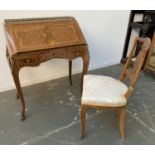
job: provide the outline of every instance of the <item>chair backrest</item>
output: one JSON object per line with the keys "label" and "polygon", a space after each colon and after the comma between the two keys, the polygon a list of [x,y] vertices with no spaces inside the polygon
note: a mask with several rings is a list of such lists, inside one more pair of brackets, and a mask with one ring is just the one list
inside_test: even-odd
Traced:
{"label": "chair backrest", "polygon": [[[144,62],[147,55],[147,53],[150,47],[151,41],[149,38],[142,38],[136,37],[133,43],[133,45],[130,53],[129,54],[128,58],[120,75],[119,80],[121,81],[125,81],[123,80],[127,77],[129,77],[129,81],[130,80],[128,88],[129,88],[126,94],[125,95],[126,98],[128,99],[128,98],[131,94],[136,84],[136,82],[138,78],[140,72],[142,68]],[[139,53],[134,62],[132,69],[130,68],[131,66],[131,62],[135,52],[138,42],[141,42],[142,44],[141,49]]]}

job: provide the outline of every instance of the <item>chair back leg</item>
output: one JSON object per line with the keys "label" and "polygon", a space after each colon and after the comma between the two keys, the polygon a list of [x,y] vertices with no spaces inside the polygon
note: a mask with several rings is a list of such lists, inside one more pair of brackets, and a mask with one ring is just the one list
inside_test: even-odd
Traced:
{"label": "chair back leg", "polygon": [[122,107],[120,108],[119,119],[119,124],[120,134],[123,140],[124,140],[125,134],[125,117],[126,111],[126,107]]}

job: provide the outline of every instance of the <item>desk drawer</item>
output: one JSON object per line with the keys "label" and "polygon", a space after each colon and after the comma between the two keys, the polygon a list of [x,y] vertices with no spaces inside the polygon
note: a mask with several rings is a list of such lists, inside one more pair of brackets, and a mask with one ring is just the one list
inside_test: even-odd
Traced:
{"label": "desk drawer", "polygon": [[69,47],[68,50],[68,57],[72,59],[77,58],[75,57],[80,57],[82,54],[84,50],[84,47],[82,46],[76,46],[78,47],[74,46],[76,47]]}
{"label": "desk drawer", "polygon": [[53,49],[46,52],[43,52],[41,55],[41,61],[45,61],[49,60],[53,58],[66,58],[67,56],[67,49],[66,48],[62,48],[60,49]]}
{"label": "desk drawer", "polygon": [[30,56],[28,57],[24,56],[20,58],[20,64],[25,65],[35,65],[39,63],[40,63],[40,57],[38,56]]}

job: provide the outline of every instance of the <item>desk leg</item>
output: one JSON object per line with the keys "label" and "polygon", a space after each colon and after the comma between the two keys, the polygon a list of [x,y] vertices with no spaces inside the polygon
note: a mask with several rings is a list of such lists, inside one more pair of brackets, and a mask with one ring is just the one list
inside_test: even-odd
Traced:
{"label": "desk leg", "polygon": [[15,69],[17,68],[13,65],[12,64],[10,60],[7,47],[6,48],[6,56],[10,70],[11,70],[15,85],[16,85],[16,96],[18,100],[20,97],[21,114],[22,115],[21,120],[25,120],[25,104],[21,88],[19,78],[19,69]]}
{"label": "desk leg", "polygon": [[18,91],[16,89],[16,98],[19,99]]}
{"label": "desk leg", "polygon": [[15,84],[16,88],[17,98],[18,96],[20,100],[19,103],[20,101],[21,115],[21,119],[22,121],[25,120],[25,103],[22,91],[19,79],[19,70],[14,69],[13,72],[13,77]]}
{"label": "desk leg", "polygon": [[69,60],[69,80],[71,86],[72,84],[72,60]]}
{"label": "desk leg", "polygon": [[89,56],[89,52],[87,51],[86,50],[82,58],[83,60],[83,69],[81,79],[81,85],[80,86],[81,90],[81,94],[82,94],[83,88],[83,80],[85,73],[86,75],[88,71],[89,61],[90,57]]}

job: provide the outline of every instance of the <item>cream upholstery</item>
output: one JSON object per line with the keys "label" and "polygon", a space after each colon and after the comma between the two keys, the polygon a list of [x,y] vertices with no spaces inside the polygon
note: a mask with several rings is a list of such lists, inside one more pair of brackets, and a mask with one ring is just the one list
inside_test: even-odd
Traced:
{"label": "cream upholstery", "polygon": [[82,104],[88,105],[107,106],[115,107],[120,106],[124,106],[127,102],[124,96],[124,95],[127,91],[128,87],[120,81],[115,79],[111,77],[106,76],[94,75],[85,75],[84,78],[83,92],[82,99]]}

